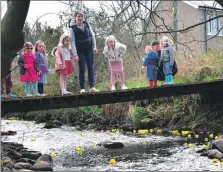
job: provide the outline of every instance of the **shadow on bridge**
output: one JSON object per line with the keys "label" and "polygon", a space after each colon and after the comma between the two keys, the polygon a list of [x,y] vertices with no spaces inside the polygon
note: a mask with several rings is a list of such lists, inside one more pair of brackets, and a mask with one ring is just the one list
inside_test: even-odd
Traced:
{"label": "shadow on bridge", "polygon": [[103,91],[98,93],[92,94],[81,94],[65,96],[53,96],[25,98],[20,98],[9,100],[2,100],[1,106],[2,112],[25,112],[42,110],[78,107],[96,105],[117,103],[120,102],[124,102],[142,100],[147,100],[159,98],[164,97],[178,96],[182,95],[195,94],[199,93],[213,95],[217,101],[222,101],[223,97],[223,80],[217,80],[215,81],[198,83],[188,84],[180,84],[174,85],[164,86],[153,88],[138,88],[116,91]]}

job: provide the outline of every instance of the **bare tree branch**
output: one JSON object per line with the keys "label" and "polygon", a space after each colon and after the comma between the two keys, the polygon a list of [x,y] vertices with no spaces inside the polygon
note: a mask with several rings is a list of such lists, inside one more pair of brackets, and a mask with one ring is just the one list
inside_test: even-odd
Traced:
{"label": "bare tree branch", "polygon": [[198,26],[206,23],[216,19],[219,18],[223,17],[223,15],[219,15],[217,16],[204,21],[188,27],[184,29],[176,30],[171,30],[159,32],[147,32],[135,34],[138,35],[150,34],[154,34],[169,33],[180,32],[184,32],[188,30]]}

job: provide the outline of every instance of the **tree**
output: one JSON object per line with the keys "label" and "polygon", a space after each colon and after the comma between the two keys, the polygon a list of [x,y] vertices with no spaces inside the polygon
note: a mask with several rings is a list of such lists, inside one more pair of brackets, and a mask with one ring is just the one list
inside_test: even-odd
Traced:
{"label": "tree", "polygon": [[1,22],[1,80],[1,84],[3,84],[5,79],[7,76],[9,72],[9,67],[12,61],[16,55],[17,51],[19,51],[22,47],[24,43],[24,36],[22,32],[30,4],[30,0],[26,0],[28,1],[8,1],[7,6],[7,10]]}

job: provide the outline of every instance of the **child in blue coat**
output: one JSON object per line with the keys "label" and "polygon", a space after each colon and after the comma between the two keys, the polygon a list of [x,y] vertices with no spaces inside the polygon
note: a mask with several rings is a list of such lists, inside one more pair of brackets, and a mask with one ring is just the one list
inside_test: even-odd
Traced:
{"label": "child in blue coat", "polygon": [[147,55],[144,60],[143,65],[143,67],[141,68],[147,67],[147,75],[149,83],[149,86],[147,87],[154,87],[152,86],[156,87],[157,85],[157,68],[159,61],[159,57],[157,53],[155,52],[151,46],[146,46],[145,48],[145,52]]}

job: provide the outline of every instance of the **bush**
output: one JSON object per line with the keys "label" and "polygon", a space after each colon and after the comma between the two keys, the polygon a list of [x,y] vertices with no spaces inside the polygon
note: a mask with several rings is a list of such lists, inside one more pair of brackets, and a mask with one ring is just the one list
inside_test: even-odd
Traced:
{"label": "bush", "polygon": [[133,116],[134,120],[133,118],[133,123],[136,127],[139,126],[140,126],[142,120],[146,118],[146,113],[145,108],[141,107],[137,107],[134,109]]}

